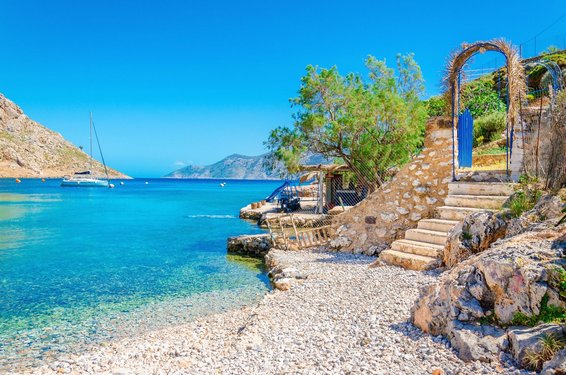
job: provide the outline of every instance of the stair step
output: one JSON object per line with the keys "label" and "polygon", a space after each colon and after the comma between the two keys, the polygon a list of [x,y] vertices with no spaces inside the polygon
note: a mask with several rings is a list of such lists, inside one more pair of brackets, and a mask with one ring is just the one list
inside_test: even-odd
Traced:
{"label": "stair step", "polygon": [[514,193],[513,184],[505,183],[500,183],[492,182],[488,183],[482,182],[452,182],[448,184],[448,195],[478,195],[501,196],[508,196]]}
{"label": "stair step", "polygon": [[445,205],[449,206],[462,207],[467,207],[487,209],[494,209],[496,210],[501,208],[503,204],[508,198],[507,196],[497,196],[475,195],[448,195],[445,199]]}
{"label": "stair step", "polygon": [[429,230],[445,232],[449,232],[453,227],[457,225],[459,221],[455,220],[431,219],[423,219],[418,222],[417,229],[425,229]]}
{"label": "stair step", "polygon": [[433,244],[410,240],[403,239],[394,241],[391,245],[391,249],[397,251],[419,255],[426,256],[434,258],[439,258],[443,256],[443,252],[444,246],[440,245]]}
{"label": "stair step", "polygon": [[427,270],[439,267],[442,262],[440,259],[431,257],[407,253],[402,252],[395,250],[385,250],[380,253],[380,259],[388,264],[402,267],[406,269],[415,270]]}
{"label": "stair step", "polygon": [[481,211],[483,210],[478,208],[462,207],[444,206],[436,207],[441,219],[453,220],[457,220],[459,221],[464,219],[468,215],[475,212]]}
{"label": "stair step", "polygon": [[405,239],[410,240],[427,243],[430,243],[440,245],[445,245],[447,237],[447,232],[442,232],[423,229],[410,229],[405,232]]}

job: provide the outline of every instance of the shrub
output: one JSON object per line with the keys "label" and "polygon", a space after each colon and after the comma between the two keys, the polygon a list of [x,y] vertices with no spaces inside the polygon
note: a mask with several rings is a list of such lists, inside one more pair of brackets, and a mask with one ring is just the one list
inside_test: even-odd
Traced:
{"label": "shrub", "polygon": [[493,112],[475,119],[474,124],[474,147],[499,139],[501,133],[506,127],[506,112]]}
{"label": "shrub", "polygon": [[566,342],[562,338],[551,335],[543,335],[539,341],[542,347],[540,351],[536,351],[529,349],[526,353],[524,361],[524,365],[529,369],[537,372],[541,370],[544,362],[551,360],[556,354],[559,351],[566,346]]}
{"label": "shrub", "polygon": [[493,87],[493,77],[490,76],[490,79],[486,78],[476,80],[464,85],[462,95],[461,97],[463,108],[468,108],[474,118],[478,118],[487,114],[494,112],[506,112],[506,105],[501,99],[497,91]]}
{"label": "shrub", "polygon": [[444,96],[440,95],[431,97],[424,102],[426,109],[428,117],[441,116],[448,114],[448,104]]}
{"label": "shrub", "polygon": [[519,217],[522,213],[532,209],[543,194],[538,185],[538,179],[528,175],[521,175],[519,179],[519,186],[515,194],[514,194],[506,205],[511,211],[513,217]]}

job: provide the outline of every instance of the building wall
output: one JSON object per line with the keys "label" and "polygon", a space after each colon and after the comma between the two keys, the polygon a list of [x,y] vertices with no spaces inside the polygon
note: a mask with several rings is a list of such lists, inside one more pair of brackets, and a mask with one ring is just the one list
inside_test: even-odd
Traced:
{"label": "building wall", "polygon": [[335,217],[333,224],[335,231],[335,238],[331,241],[331,245],[338,250],[373,255],[385,248],[396,239],[403,237],[405,230],[416,227],[418,221],[422,218],[432,217],[436,207],[443,205],[444,199],[448,192],[447,184],[452,180],[452,127],[451,122],[448,118],[436,117],[428,121],[426,129],[424,149],[421,154],[417,156],[407,164],[389,181],[351,209]]}

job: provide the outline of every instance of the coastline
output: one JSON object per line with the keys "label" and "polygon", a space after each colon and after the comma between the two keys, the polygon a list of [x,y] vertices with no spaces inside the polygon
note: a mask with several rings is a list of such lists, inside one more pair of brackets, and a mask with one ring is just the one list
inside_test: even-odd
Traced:
{"label": "coastline", "polygon": [[436,281],[438,273],[421,273],[388,266],[368,267],[375,258],[361,255],[317,251],[305,252],[287,252],[271,249],[268,263],[271,269],[284,267],[287,273],[294,271],[298,276],[286,292],[275,290],[267,293],[258,303],[241,308],[199,318],[189,323],[171,327],[115,342],[106,343],[88,352],[63,358],[57,361],[29,371],[34,374],[57,373],[100,373],[104,374],[183,373],[198,374],[221,373],[373,373],[378,374],[393,373],[414,374],[433,373],[457,374],[478,373],[484,374],[507,373],[517,370],[504,360],[500,363],[464,362],[457,358],[446,339],[425,334],[407,322],[411,307],[418,296],[419,287]]}

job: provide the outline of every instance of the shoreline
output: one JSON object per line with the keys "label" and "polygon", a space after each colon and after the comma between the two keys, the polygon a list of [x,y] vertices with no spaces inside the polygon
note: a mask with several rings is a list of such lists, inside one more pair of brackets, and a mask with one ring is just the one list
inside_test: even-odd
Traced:
{"label": "shoreline", "polygon": [[58,361],[29,371],[34,374],[57,373],[118,373],[131,374],[154,373],[185,373],[198,374],[221,373],[377,373],[429,374],[438,369],[446,374],[480,373],[484,374],[509,373],[516,370],[505,357],[501,363],[464,362],[457,358],[446,339],[425,334],[407,322],[411,308],[419,293],[419,287],[434,282],[438,273],[421,273],[388,266],[372,268],[368,266],[376,258],[360,255],[315,251],[286,252],[271,249],[268,263],[271,272],[275,267],[301,276],[295,278],[288,291],[269,291],[256,303],[242,308],[205,316],[188,323],[105,344],[88,352],[72,355]]}

